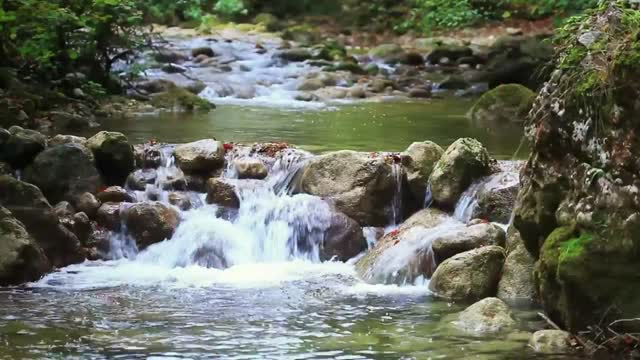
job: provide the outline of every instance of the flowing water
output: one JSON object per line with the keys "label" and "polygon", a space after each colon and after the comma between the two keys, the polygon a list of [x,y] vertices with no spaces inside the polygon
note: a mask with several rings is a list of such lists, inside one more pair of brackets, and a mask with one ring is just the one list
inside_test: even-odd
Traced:
{"label": "flowing water", "polygon": [[[542,325],[532,309],[515,309],[519,328],[506,336],[470,337],[451,328],[451,316],[466,306],[436,299],[428,292],[428,279],[405,285],[368,285],[356,275],[353,263],[321,262],[320,245],[331,222],[331,208],[323,201],[310,195],[290,195],[287,190],[294,173],[312,155],[303,150],[287,151],[279,159],[263,159],[271,170],[265,182],[239,180],[231,166],[223,175],[238,184],[241,208],[231,212],[204,205],[204,194],[189,193],[193,209],[181,212],[182,222],[172,238],[139,252],[123,225],[122,232],[112,235],[111,261],[88,262],[68,267],[21,288],[0,288],[0,359],[47,359],[70,358],[86,359],[139,358],[170,359],[194,358],[233,359],[538,359],[526,346],[530,333]],[[152,139],[173,144],[211,137],[228,142],[287,142],[313,153],[345,149],[376,152],[405,150],[412,141],[432,140],[445,147],[460,137],[475,137],[484,143],[496,158],[512,159],[521,139],[521,128],[505,126],[488,129],[469,122],[464,116],[473,102],[465,99],[448,98],[418,102],[305,103],[294,100],[300,76],[314,69],[306,64],[276,64],[272,58],[276,43],[262,40],[267,56],[253,55],[256,40],[225,42],[198,39],[176,44],[181,49],[208,44],[224,57],[232,69],[224,73],[193,68],[189,75],[204,78],[208,88],[201,94],[222,105],[209,114],[153,114],[130,119],[106,119],[103,128],[125,133],[136,144]],[[167,148],[156,182],[134,196],[140,201],[152,199],[168,202],[162,183],[179,173]],[[390,207],[389,231],[399,222],[402,196],[396,195]],[[468,191],[457,208],[461,220],[473,203],[474,193],[485,181]],[[386,265],[393,266],[416,248],[400,248]],[[379,229],[363,229],[370,247],[375,244]],[[255,155],[240,150],[229,155],[229,160]],[[463,226],[453,217],[445,226]],[[400,180],[403,172],[397,165],[393,174]],[[396,192],[402,194],[401,180]],[[149,76],[168,76],[152,72]]]}

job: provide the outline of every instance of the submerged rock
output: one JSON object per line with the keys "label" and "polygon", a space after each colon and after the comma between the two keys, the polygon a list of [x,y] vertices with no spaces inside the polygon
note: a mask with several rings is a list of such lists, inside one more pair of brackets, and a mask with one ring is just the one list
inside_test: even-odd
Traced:
{"label": "submerged rock", "polygon": [[130,172],[133,171],[135,163],[133,148],[123,133],[102,131],[88,139],[86,143],[88,148],[92,151],[95,157],[96,164],[107,184],[112,185],[123,185]]}
{"label": "submerged rock", "polygon": [[49,148],[39,154],[27,168],[24,175],[25,180],[39,187],[51,202],[55,203],[65,200],[76,204],[80,195],[86,192],[96,193],[102,183],[100,176],[94,162],[93,156],[89,150],[80,144],[67,144]]}
{"label": "submerged rock", "polygon": [[497,295],[496,294],[501,272],[505,259],[504,249],[498,246],[488,246],[458,254],[446,260],[438,266],[431,280],[429,287],[436,295],[452,300],[475,301],[488,297]]}
{"label": "submerged rock", "polygon": [[468,116],[473,121],[479,122],[491,126],[506,123],[523,123],[527,117],[533,105],[536,93],[522,85],[516,84],[500,85],[484,94],[475,104],[469,112]]}
{"label": "submerged rock", "polygon": [[294,192],[315,195],[326,199],[333,203],[337,209],[357,221],[363,226],[384,226],[388,224],[390,219],[388,207],[394,195],[395,185],[392,168],[383,157],[351,151],[339,151],[316,157],[310,160],[297,176],[294,185]]}
{"label": "submerged rock", "polygon": [[536,353],[551,354],[566,354],[572,352],[571,341],[572,337],[570,333],[560,330],[541,330],[534,333],[529,341],[529,345]]}
{"label": "submerged rock", "polygon": [[487,150],[481,143],[476,140],[468,138],[462,138],[453,143],[446,151],[437,163],[430,177],[430,181],[433,199],[435,203],[448,208],[454,207],[462,193],[476,180],[488,175],[492,172],[493,161],[489,155]]}
{"label": "submerged rock", "polygon": [[33,185],[8,176],[0,176],[0,205],[10,211],[16,219],[20,221],[42,249],[52,265],[56,267],[63,267],[83,260],[78,238],[60,222],[59,218],[50,204],[39,189]]}
{"label": "submerged rock", "polygon": [[511,311],[508,306],[501,299],[490,297],[482,300],[470,306],[462,312],[454,323],[457,328],[467,333],[474,335],[484,335],[500,333],[513,329],[516,324]]}
{"label": "submerged rock", "polygon": [[193,173],[212,174],[221,169],[224,165],[224,160],[225,151],[222,143],[211,139],[207,139],[176,146],[175,153],[176,163],[181,169],[187,173]]}
{"label": "submerged rock", "polygon": [[31,281],[35,281],[39,279],[47,272],[51,270],[51,266],[43,250],[39,245],[27,231],[22,223],[14,217],[10,211],[1,206],[0,207],[0,286],[16,285]]}
{"label": "submerged rock", "polygon": [[151,245],[171,238],[179,223],[180,219],[179,213],[171,207],[159,202],[146,202],[133,204],[127,211],[125,216],[127,229],[136,242],[137,246],[141,250]]}

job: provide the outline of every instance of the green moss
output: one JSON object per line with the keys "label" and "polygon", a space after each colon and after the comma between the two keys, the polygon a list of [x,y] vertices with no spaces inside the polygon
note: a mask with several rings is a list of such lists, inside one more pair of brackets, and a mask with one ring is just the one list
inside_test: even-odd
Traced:
{"label": "green moss", "polygon": [[582,233],[579,237],[570,239],[565,242],[561,245],[561,251],[559,259],[560,262],[570,261],[579,257],[583,254],[587,245],[588,244],[593,241],[593,234],[587,233]]}
{"label": "green moss", "polygon": [[470,111],[470,117],[474,120],[486,120],[513,121],[520,122],[525,120],[533,105],[536,95],[533,91],[519,84],[502,85],[484,94],[477,102]]}
{"label": "green moss", "polygon": [[190,92],[186,89],[174,86],[167,91],[153,97],[151,101],[152,105],[158,108],[172,110],[177,108],[188,111],[209,111],[215,108],[215,105],[204,99]]}

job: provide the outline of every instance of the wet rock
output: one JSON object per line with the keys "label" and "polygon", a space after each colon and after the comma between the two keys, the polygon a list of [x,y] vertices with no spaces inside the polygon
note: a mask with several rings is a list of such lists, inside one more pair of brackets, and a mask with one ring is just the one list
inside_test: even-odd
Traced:
{"label": "wet rock", "polygon": [[107,203],[109,202],[114,203],[129,202],[133,202],[134,198],[123,188],[119,186],[111,186],[100,192],[96,196],[98,201],[102,203]]}
{"label": "wet rock", "polygon": [[108,230],[118,232],[121,228],[122,221],[120,216],[121,208],[120,203],[103,203],[97,211],[96,218],[98,225]]}
{"label": "wet rock", "polygon": [[279,19],[275,16],[269,13],[260,13],[253,18],[253,24],[260,24],[264,26],[267,31],[272,32],[278,31],[282,29]]}
{"label": "wet rock", "polygon": [[187,67],[175,64],[167,64],[162,67],[162,71],[163,71],[169,74],[175,74],[184,73],[188,71]]}
{"label": "wet rock", "polygon": [[366,92],[364,88],[359,86],[355,86],[348,90],[348,96],[355,99],[361,99],[366,98]]}
{"label": "wet rock", "polygon": [[290,40],[300,44],[306,46],[320,42],[321,38],[321,33],[316,29],[306,24],[301,24],[303,25],[290,26],[283,32],[282,37],[285,40]]}
{"label": "wet rock", "polygon": [[95,127],[99,125],[92,116],[85,116],[63,111],[53,111],[48,114],[50,114],[50,119],[53,125],[57,131],[71,131],[84,130],[90,128]]}
{"label": "wet rock", "polygon": [[469,116],[471,120],[490,125],[496,125],[504,123],[523,123],[526,119],[533,105],[536,94],[529,89],[521,85],[515,84],[502,85],[484,94],[476,103],[469,112]]}
{"label": "wet rock", "polygon": [[134,170],[135,160],[133,149],[126,136],[121,133],[102,131],[87,140],[87,147],[94,153],[96,164],[107,184],[112,185],[123,185],[129,174]]}
{"label": "wet rock", "polygon": [[433,276],[429,285],[430,290],[439,296],[452,300],[471,301],[476,301],[488,297],[496,295],[499,278],[505,260],[505,256],[503,248],[496,246],[488,246],[458,254],[446,260],[438,266]]}
{"label": "wet rock", "polygon": [[0,162],[0,176],[6,175],[13,176],[15,172],[14,171],[12,167],[12,166],[7,163],[3,162]]}
{"label": "wet rock", "polygon": [[155,94],[165,92],[169,90],[172,87],[176,86],[175,83],[168,80],[160,79],[155,79],[153,80],[149,80],[140,82],[136,84],[136,88],[145,92],[148,94]]}
{"label": "wet rock", "polygon": [[421,54],[413,52],[409,52],[402,58],[401,62],[407,65],[414,66],[420,66],[425,64],[425,60],[423,56]]}
{"label": "wet rock", "polygon": [[468,88],[472,85],[464,79],[464,78],[460,76],[455,76],[453,75],[446,78],[439,84],[438,88],[444,90],[463,90]]}
{"label": "wet rock", "polygon": [[505,224],[509,222],[513,212],[519,187],[519,174],[515,172],[501,172],[491,176],[478,190],[475,199],[474,205],[471,209],[471,218],[476,219],[483,219],[489,221]]}
{"label": "wet rock", "polygon": [[172,192],[171,194],[170,192],[168,199],[170,204],[175,206],[181,210],[184,211],[190,210],[192,207],[192,203],[190,198],[187,194],[183,193],[176,192]]}
{"label": "wet rock", "polygon": [[234,166],[237,173],[239,179],[256,179],[261,180],[266,178],[268,174],[268,169],[262,161],[256,159],[252,159],[242,159],[234,161]]}
{"label": "wet rock", "polygon": [[79,144],[85,146],[87,138],[83,137],[76,136],[70,135],[61,135],[59,134],[48,140],[48,146],[52,147],[60,145],[69,144]]}
{"label": "wet rock", "polygon": [[457,202],[461,194],[476,180],[490,174],[492,170],[493,161],[490,157],[485,147],[476,140],[468,138],[464,138],[456,141],[445,152],[436,165],[431,175],[430,180],[433,199],[436,203],[444,207],[453,207]]}
{"label": "wet rock", "polygon": [[133,190],[142,191],[146,190],[147,185],[155,183],[157,178],[157,171],[154,169],[139,169],[129,175],[126,182],[127,187]]}
{"label": "wet rock", "polygon": [[55,214],[60,218],[65,218],[63,217],[69,218],[73,216],[75,212],[75,210],[72,205],[68,202],[66,201],[62,201],[55,205],[53,209]]}
{"label": "wet rock", "polygon": [[101,204],[92,193],[86,192],[79,196],[76,202],[76,207],[78,211],[83,212],[92,219],[95,218],[97,211]]}
{"label": "wet rock", "polygon": [[94,160],[90,151],[82,145],[76,144],[67,144],[49,148],[40,153],[26,169],[24,174],[25,180],[39,187],[49,200],[55,203],[65,200],[76,204],[79,196],[86,192],[95,193],[102,184],[99,173],[94,164]]}
{"label": "wet rock", "polygon": [[166,91],[152,96],[151,103],[155,108],[176,112],[189,112],[198,111],[207,112],[215,109],[215,105],[206,99],[202,98],[186,89],[175,86],[172,86]]}
{"label": "wet rock", "polygon": [[346,89],[337,87],[326,87],[319,90],[314,93],[318,98],[325,100],[339,99],[343,99],[347,97],[348,93]]}
{"label": "wet rock", "polygon": [[209,47],[196,47],[198,48],[193,48],[191,51],[191,56],[194,58],[203,55],[207,57],[215,57],[216,55],[213,49]]}
{"label": "wet rock", "polygon": [[33,185],[8,176],[0,176],[0,204],[12,213],[24,226],[27,231],[44,251],[51,264],[56,267],[62,267],[83,261],[83,257],[80,251],[80,244],[76,236],[63,225],[50,204],[39,189]]}
{"label": "wet rock", "polygon": [[392,64],[401,63],[405,60],[407,55],[402,47],[396,44],[382,44],[370,50],[369,55],[373,59],[384,61],[385,63]]}
{"label": "wet rock", "polygon": [[560,330],[541,330],[534,333],[529,341],[529,345],[536,353],[549,354],[567,354],[572,352],[571,341],[572,337],[570,333]]}
{"label": "wet rock", "polygon": [[312,93],[301,93],[297,95],[296,94],[295,100],[300,101],[308,102],[317,101],[319,100],[319,97],[316,95]]}
{"label": "wet rock", "polygon": [[432,94],[430,90],[430,89],[423,88],[417,87],[419,88],[414,88],[410,89],[408,95],[412,98],[430,98]]}
{"label": "wet rock", "polygon": [[511,230],[509,245],[510,251],[505,262],[498,288],[497,297],[505,301],[518,302],[533,302],[536,298],[536,293],[534,279],[535,260],[526,249],[517,230]]}
{"label": "wet rock", "polygon": [[367,90],[376,93],[383,93],[388,88],[393,88],[393,83],[391,80],[387,79],[376,78],[367,86]]}
{"label": "wet rock", "polygon": [[133,204],[126,212],[126,225],[130,234],[135,240],[139,249],[143,249],[151,245],[171,238],[180,221],[179,213],[171,207],[159,202],[146,202]]}
{"label": "wet rock", "polygon": [[79,212],[74,214],[72,218],[73,226],[72,230],[83,246],[87,246],[91,234],[93,230],[91,222],[88,216],[83,212]]}
{"label": "wet rock", "polygon": [[436,230],[438,226],[443,225],[448,219],[448,215],[436,209],[424,209],[411,217],[395,231],[390,232],[377,241],[375,247],[365,254],[356,264],[356,269],[359,275],[366,281],[370,283],[396,284],[400,285],[413,283],[419,277],[429,278],[435,270],[437,264],[431,248],[431,241],[433,234],[447,229]]}
{"label": "wet rock", "polygon": [[186,191],[188,188],[187,180],[183,174],[175,174],[177,175],[168,176],[162,183],[162,190],[171,190]]}
{"label": "wet rock", "polygon": [[294,187],[294,192],[305,193],[322,197],[331,201],[338,210],[357,221],[363,226],[383,226],[389,223],[389,215],[387,207],[395,193],[395,184],[391,165],[387,163],[383,157],[350,151],[339,151],[316,157],[310,160],[298,175]]}
{"label": "wet rock", "polygon": [[473,51],[468,47],[464,46],[450,45],[440,46],[436,48],[427,56],[426,61],[431,64],[441,64],[445,58],[450,62],[455,62],[459,59],[463,57],[473,56]]}
{"label": "wet rock", "polygon": [[179,52],[167,49],[160,49],[154,54],[154,58],[157,62],[162,63],[181,63],[187,60],[187,56]]}
{"label": "wet rock", "polygon": [[296,48],[294,49],[284,50],[277,54],[278,57],[286,61],[295,62],[300,62],[314,58],[309,50],[300,48]]}
{"label": "wet rock", "polygon": [[505,247],[505,231],[498,225],[487,223],[482,223],[476,225],[466,226],[456,230],[447,233],[434,239],[432,243],[432,247],[438,263],[440,263],[453,256],[461,253],[485,246],[493,245]]}
{"label": "wet rock", "polygon": [[23,224],[13,216],[11,212],[0,205],[0,239],[2,239],[2,245],[0,248],[0,286],[18,285],[26,282],[35,281],[39,279],[47,272],[51,270],[51,266],[43,250],[28,232]]}
{"label": "wet rock", "polygon": [[328,261],[334,259],[338,261],[346,262],[350,259],[355,257],[367,249],[367,242],[363,234],[362,229],[357,222],[340,212],[334,211],[331,217],[329,229],[326,232],[320,251],[320,257],[322,261]]}
{"label": "wet rock", "polygon": [[190,174],[185,175],[185,179],[187,186],[187,190],[202,193],[207,193],[207,180],[208,180],[206,176],[202,176]]}
{"label": "wet rock", "polygon": [[415,142],[408,147],[402,155],[402,161],[406,174],[410,190],[416,200],[423,204],[426,198],[426,190],[430,176],[436,164],[444,154],[444,150],[438,145],[429,141],[423,142]]}
{"label": "wet rock", "polygon": [[134,145],[134,150],[135,166],[145,169],[153,169],[157,168],[162,165],[163,158],[161,146],[156,144],[144,143],[146,144],[142,144]]}
{"label": "wet rock", "polygon": [[324,87],[325,86],[321,79],[317,78],[311,78],[313,79],[308,79],[303,82],[298,86],[298,90],[301,91],[312,91],[320,89]]}
{"label": "wet rock", "polygon": [[181,169],[187,173],[194,173],[211,174],[221,169],[224,165],[224,159],[225,151],[223,145],[219,142],[212,139],[207,139],[177,146],[175,150],[175,156],[177,164]]}
{"label": "wet rock", "polygon": [[486,335],[506,332],[513,329],[516,324],[511,311],[508,306],[501,299],[490,297],[482,300],[470,306],[459,314],[457,321],[454,322],[455,327],[469,334],[476,335]]}
{"label": "wet rock", "polygon": [[46,148],[46,137],[38,132],[33,130],[24,129],[17,126],[12,126],[8,131],[4,129],[0,128],[0,160],[8,163],[15,168],[21,169],[27,166],[41,152]]}
{"label": "wet rock", "polygon": [[240,200],[236,192],[235,186],[224,180],[219,178],[212,178],[207,181],[207,196],[206,200],[208,204],[214,204],[229,208],[240,208]]}

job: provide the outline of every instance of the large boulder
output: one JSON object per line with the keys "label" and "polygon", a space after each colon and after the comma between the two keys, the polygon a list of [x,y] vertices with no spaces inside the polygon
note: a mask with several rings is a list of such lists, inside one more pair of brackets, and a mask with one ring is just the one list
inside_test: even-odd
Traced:
{"label": "large boulder", "polygon": [[458,254],[446,260],[438,266],[433,276],[429,285],[430,290],[437,295],[451,300],[472,301],[476,301],[488,297],[496,295],[499,280],[501,272],[505,259],[504,249],[498,246],[488,246]]}
{"label": "large boulder", "polygon": [[361,278],[370,283],[397,284],[412,284],[419,277],[429,278],[433,273],[437,264],[431,247],[433,237],[444,233],[450,229],[450,220],[445,212],[434,209],[425,209],[415,214],[401,225],[398,229],[387,234],[377,241],[374,247],[357,262],[356,269]]}
{"label": "large boulder", "polygon": [[[521,175],[522,185],[516,206],[514,225],[519,230],[527,250],[537,259],[535,281],[541,303],[551,319],[572,332],[581,331],[595,324],[608,324],[616,319],[635,318],[640,314],[640,277],[636,271],[640,252],[640,200],[637,195],[640,184],[640,147],[638,107],[640,92],[640,62],[633,60],[638,57],[637,40],[627,35],[637,30],[636,26],[625,20],[640,15],[623,2],[612,1],[566,26],[560,41],[562,51],[555,55],[554,64],[558,67],[536,100],[525,132],[531,144],[531,155]],[[621,332],[640,332],[640,322],[625,322],[614,330]],[[599,32],[598,41],[582,43],[579,38],[587,32]]]}
{"label": "large boulder", "polygon": [[128,175],[134,170],[135,159],[133,149],[126,136],[121,133],[115,132],[102,131],[87,140],[86,145],[94,154],[97,167],[108,185],[123,185]]}
{"label": "large boulder", "polygon": [[402,161],[406,174],[410,190],[413,196],[423,204],[426,198],[426,191],[428,186],[429,178],[436,164],[445,151],[438,145],[429,141],[419,142],[411,144],[407,150],[402,154]]}
{"label": "large boulder", "polygon": [[531,90],[523,85],[515,84],[508,84],[499,86],[482,95],[482,96],[473,106],[468,115],[471,120],[487,126],[496,126],[506,123],[523,123],[532,107],[536,94]]}
{"label": "large boulder", "polygon": [[468,138],[462,138],[453,143],[446,151],[437,163],[430,177],[431,191],[432,196],[435,203],[446,208],[452,208],[457,202],[460,196],[474,181],[490,174],[493,169],[493,161],[489,155],[487,150],[481,143],[476,140]]}
{"label": "large boulder", "polygon": [[457,254],[485,246],[493,245],[505,247],[505,232],[499,225],[488,223],[474,224],[476,225],[458,227],[433,239],[432,244],[432,248],[438,264]]}
{"label": "large boulder", "polygon": [[332,214],[329,227],[325,233],[320,252],[320,257],[324,262],[332,259],[344,262],[355,257],[367,249],[367,242],[363,234],[362,229],[356,221],[335,210]]}
{"label": "large boulder", "polygon": [[223,144],[212,139],[206,139],[177,146],[175,150],[175,156],[177,164],[182,170],[188,173],[194,173],[211,174],[221,169],[224,165],[224,160],[225,150]]}
{"label": "large boulder", "polygon": [[0,205],[10,211],[25,227],[28,232],[36,241],[40,247],[44,250],[45,254],[53,266],[63,267],[73,263],[81,262],[84,258],[81,252],[79,240],[72,232],[63,225],[50,204],[39,189],[33,185],[8,176],[0,176]]}
{"label": "large boulder", "polygon": [[180,216],[177,210],[169,206],[159,202],[144,202],[134,204],[128,209],[125,216],[127,229],[135,241],[139,249],[141,250],[151,245],[171,238],[173,235],[180,221]]}
{"label": "large boulder", "polygon": [[16,126],[12,126],[8,131],[4,129],[0,128],[0,160],[8,163],[19,170],[25,167],[41,152],[45,149],[47,142],[45,136],[36,131],[26,129]]}
{"label": "large boulder", "polygon": [[65,200],[75,205],[80,195],[86,192],[95,193],[100,187],[102,183],[91,152],[83,146],[78,144],[67,144],[49,148],[39,154],[26,169],[24,176],[25,180],[39,187],[50,202],[55,203]]}
{"label": "large boulder", "polygon": [[481,182],[475,190],[475,195],[473,200],[467,209],[456,209],[459,211],[463,211],[462,218],[468,217],[468,219],[479,219],[506,224],[510,222],[519,189],[519,173],[515,171],[503,171],[490,176],[486,180]]}
{"label": "large boulder", "polygon": [[509,252],[504,265],[498,288],[497,297],[503,300],[511,302],[533,302],[536,297],[536,293],[533,274],[535,267],[535,260],[524,246],[517,230],[510,229],[509,240]]}
{"label": "large boulder", "polygon": [[0,205],[0,286],[17,285],[26,282],[38,280],[47,272],[51,270],[51,266],[43,250],[27,231],[22,223],[14,217],[10,211]]}
{"label": "large boulder", "polygon": [[475,303],[460,313],[457,320],[453,323],[457,328],[471,335],[486,335],[506,332],[513,329],[516,324],[511,311],[508,306],[502,300],[493,297],[489,297]]}
{"label": "large boulder", "polygon": [[337,209],[357,221],[363,226],[384,226],[390,223],[390,211],[388,207],[394,195],[396,186],[391,165],[382,157],[365,153],[360,153],[352,151],[338,151],[313,158],[305,166],[298,175],[294,185],[294,192],[315,195],[326,199],[333,203]]}

